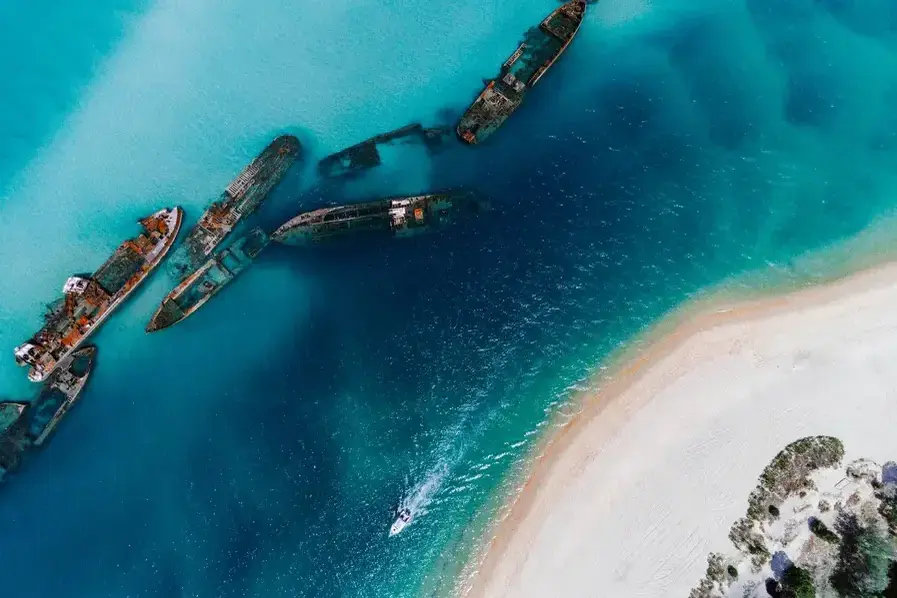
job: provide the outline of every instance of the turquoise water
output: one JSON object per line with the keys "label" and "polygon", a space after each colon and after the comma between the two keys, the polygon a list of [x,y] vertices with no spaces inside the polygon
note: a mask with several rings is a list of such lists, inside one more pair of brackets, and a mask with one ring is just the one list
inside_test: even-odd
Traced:
{"label": "turquoise water", "polygon": [[[304,208],[363,197],[466,184],[489,195],[495,211],[467,226],[401,242],[356,241],[310,252],[276,246],[199,313],[171,330],[145,337],[142,328],[173,281],[162,271],[101,329],[95,378],[56,436],[0,491],[0,573],[9,596],[411,596],[449,583],[452,558],[472,543],[471,521],[563,403],[609,352],[686,297],[733,274],[776,265],[859,232],[897,207],[897,11],[888,0],[860,3],[814,0],[675,1],[608,0],[591,7],[578,39],[517,114],[483,148],[454,147],[433,158],[404,147],[384,153],[384,167],[346,186],[320,185],[312,164],[323,155],[414,119],[429,125],[456,118],[531,26],[556,5],[544,0],[506,5],[491,1],[192,2],[27,3],[15,0],[0,7],[0,57],[6,70],[0,93],[0,210],[6,224],[0,240],[0,280],[0,393],[20,399],[35,394],[10,353],[38,325],[42,304],[56,297],[67,274],[94,269],[136,226],[135,219],[165,205],[182,205],[191,224],[248,160],[280,131],[297,134],[308,152],[253,220],[271,228]],[[413,502],[421,513],[401,536],[386,538],[397,504]]]}

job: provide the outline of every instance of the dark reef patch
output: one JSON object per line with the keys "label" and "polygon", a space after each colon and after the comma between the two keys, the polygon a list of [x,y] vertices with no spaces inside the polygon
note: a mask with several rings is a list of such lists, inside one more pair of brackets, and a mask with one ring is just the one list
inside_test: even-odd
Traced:
{"label": "dark reef patch", "polygon": [[757,29],[767,35],[772,31],[780,31],[787,30],[798,31],[811,25],[818,15],[818,10],[814,5],[815,0],[745,0],[745,5],[754,24]]}
{"label": "dark reef patch", "polygon": [[[885,154],[897,151],[897,111],[893,110],[885,110],[885,113],[871,134],[869,142],[869,149],[878,154]],[[890,107],[897,106],[897,83],[890,86],[883,94],[882,105]]]}
{"label": "dark reef patch", "polygon": [[885,41],[890,45],[897,45],[897,3],[892,0],[815,0],[817,5],[828,12],[842,25],[857,34],[868,37]]}
{"label": "dark reef patch", "polygon": [[[687,88],[691,101],[699,107],[706,124],[709,137],[713,143],[727,149],[736,150],[755,137],[762,117],[755,80],[759,73],[752,56],[745,53],[749,39],[739,21],[733,21],[734,15],[727,10],[717,14],[692,19],[656,38],[655,43],[666,44],[670,64]],[[730,45],[737,57],[725,56],[714,50],[724,44]]]}
{"label": "dark reef patch", "polygon": [[787,72],[799,71],[805,64],[819,66],[826,63],[827,54],[833,50],[827,46],[824,39],[820,39],[820,25],[822,13],[814,4],[814,0],[745,0],[745,5],[754,29],[765,44],[771,64],[780,64]]}
{"label": "dark reef patch", "polygon": [[837,118],[844,95],[837,82],[824,75],[805,73],[792,73],[788,81],[787,92],[785,100],[784,113],[787,121],[793,125],[823,127],[829,126]]}

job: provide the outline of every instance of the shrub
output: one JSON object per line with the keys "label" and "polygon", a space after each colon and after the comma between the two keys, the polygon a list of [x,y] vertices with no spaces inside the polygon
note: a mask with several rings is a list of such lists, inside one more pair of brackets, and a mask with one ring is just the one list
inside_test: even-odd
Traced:
{"label": "shrub", "polygon": [[711,553],[708,557],[708,564],[706,572],[706,576],[710,581],[722,584],[725,580],[725,561],[723,555],[719,553]]}
{"label": "shrub", "polygon": [[773,502],[782,500],[795,493],[805,498],[807,490],[816,488],[808,476],[817,469],[837,466],[843,458],[844,450],[841,441],[834,437],[816,436],[800,439],[790,444],[777,455],[764,470],[760,477],[760,482],[750,496],[747,517],[759,521],[766,516],[767,506]]}
{"label": "shrub", "polygon": [[701,579],[697,587],[693,588],[689,594],[689,598],[712,598],[717,595],[717,587],[724,587],[726,571],[725,562],[723,555],[718,553],[711,553],[708,557],[708,564],[705,577]]}
{"label": "shrub", "polygon": [[770,553],[766,547],[764,539],[754,528],[754,521],[748,518],[741,518],[734,524],[730,530],[729,537],[735,547],[743,553],[753,555],[752,562],[755,568],[760,567],[770,558]]}
{"label": "shrub", "polygon": [[815,517],[811,517],[809,521],[809,527],[812,532],[821,539],[831,543],[836,544],[839,542],[839,537],[833,532],[821,521]]}

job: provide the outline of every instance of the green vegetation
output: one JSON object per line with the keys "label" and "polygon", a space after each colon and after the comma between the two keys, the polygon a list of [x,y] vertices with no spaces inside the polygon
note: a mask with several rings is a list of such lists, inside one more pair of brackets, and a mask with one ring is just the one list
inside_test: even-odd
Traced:
{"label": "green vegetation", "polygon": [[897,535],[897,484],[888,484],[876,492],[876,496],[881,502],[879,508],[879,512],[888,524],[891,535]]}
{"label": "green vegetation", "polygon": [[801,439],[789,444],[774,458],[761,474],[759,484],[749,497],[748,518],[758,521],[771,516],[769,507],[784,500],[790,495],[804,493],[808,490],[816,488],[808,476],[817,469],[834,467],[840,464],[844,454],[843,444],[837,438],[826,436],[816,436]]}
{"label": "green vegetation", "polygon": [[729,537],[735,547],[744,553],[751,555],[752,568],[759,570],[771,558],[763,537],[755,528],[755,524],[765,520],[770,521],[780,515],[778,505],[792,494],[806,493],[806,489],[815,488],[809,477],[812,472],[818,469],[839,466],[844,454],[843,444],[837,438],[826,436],[814,436],[798,440],[785,447],[770,463],[761,474],[758,486],[753,490],[749,498],[746,517],[737,520],[730,530]]}
{"label": "green vegetation", "polygon": [[[873,463],[864,460],[853,468],[858,474],[847,473],[855,480],[871,484],[878,499],[878,519],[865,489],[856,490],[845,499],[839,496],[834,508],[828,500],[813,500],[821,513],[838,512],[832,530],[816,517],[809,517],[809,528],[816,537],[831,545],[827,547],[819,543],[804,544],[809,549],[795,556],[808,569],[792,564],[785,553],[773,559],[772,568],[781,572],[781,579],[766,578],[766,592],[773,598],[815,598],[817,594],[814,578],[821,580],[828,576],[828,583],[819,586],[820,596],[844,598],[897,598],[897,536],[897,471],[897,467],[880,483],[876,478]],[[818,436],[801,439],[789,445],[774,458],[764,470],[756,487],[749,497],[747,515],[737,520],[730,529],[729,538],[743,556],[749,558],[754,574],[762,571],[772,557],[766,543],[768,524],[781,516],[780,505],[791,496],[808,497],[816,487],[810,475],[818,469],[839,467],[844,455],[843,444],[834,437]],[[736,594],[752,595],[758,589],[755,582],[739,585],[739,573],[735,563],[726,563],[722,555],[711,553],[705,578],[692,591],[689,598],[717,598]],[[799,516],[786,522],[791,527],[799,521]],[[801,505],[794,510],[798,513],[811,505]]]}
{"label": "green vegetation", "polygon": [[706,573],[707,576],[710,581],[718,583],[722,583],[725,579],[725,561],[723,555],[719,553],[711,553],[708,557],[708,567]]}
{"label": "green vegetation", "polygon": [[708,557],[708,565],[705,576],[696,588],[692,589],[688,598],[712,598],[717,595],[714,591],[717,587],[725,587],[726,575],[725,561],[723,555],[716,553],[711,553]]}
{"label": "green vegetation", "polygon": [[766,546],[764,538],[754,527],[754,521],[746,517],[738,520],[732,527],[729,534],[729,538],[735,547],[745,554],[750,554],[752,565],[755,570],[759,570],[768,561],[771,556]]}
{"label": "green vegetation", "polygon": [[840,539],[837,534],[833,532],[821,521],[814,517],[809,520],[809,527],[812,532],[821,539],[833,544],[837,544]]}
{"label": "green vegetation", "polygon": [[873,524],[862,524],[854,514],[843,512],[838,515],[835,527],[841,538],[837,563],[830,579],[831,586],[844,598],[879,598],[889,585],[889,571],[895,550],[885,532]]}
{"label": "green vegetation", "polygon": [[782,598],[815,598],[816,594],[812,578],[808,571],[797,566],[791,566],[784,572],[783,577],[780,583],[780,589]]}
{"label": "green vegetation", "polygon": [[892,561],[891,563],[889,575],[889,584],[884,593],[882,598],[897,598],[897,561]]}

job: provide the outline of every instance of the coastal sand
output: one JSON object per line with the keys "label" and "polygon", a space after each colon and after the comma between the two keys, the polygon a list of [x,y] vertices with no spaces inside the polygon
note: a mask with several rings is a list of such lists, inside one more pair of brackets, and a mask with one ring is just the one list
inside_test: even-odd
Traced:
{"label": "coastal sand", "polygon": [[829,434],[843,439],[848,458],[863,456],[882,462],[897,456],[897,264],[873,268],[840,280],[774,297],[707,310],[712,303],[692,306],[672,316],[616,362],[622,365],[607,377],[600,390],[584,398],[581,412],[546,438],[514,503],[507,507],[472,575],[467,574],[458,592],[469,597],[588,596],[663,597],[686,596],[705,570],[707,552],[730,549],[727,534],[731,523],[745,512],[747,497],[764,465],[786,444],[804,435]]}

